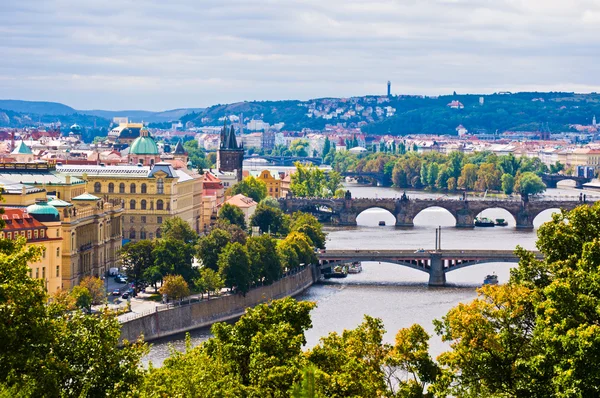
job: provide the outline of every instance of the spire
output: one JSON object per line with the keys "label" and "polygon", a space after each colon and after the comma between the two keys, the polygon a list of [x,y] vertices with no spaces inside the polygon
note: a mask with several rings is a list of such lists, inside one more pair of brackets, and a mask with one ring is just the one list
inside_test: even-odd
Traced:
{"label": "spire", "polygon": [[220,139],[220,146],[221,148],[226,147],[227,141],[227,137],[226,139],[227,133],[227,126],[226,128],[227,122],[227,118],[224,119],[224,124],[221,130]]}
{"label": "spire", "polygon": [[234,125],[232,125],[230,130],[226,147],[228,149],[238,149],[238,147],[235,134],[235,130],[233,126]]}
{"label": "spire", "polygon": [[177,143],[173,152],[175,154],[182,155],[186,153],[181,140],[180,138]]}

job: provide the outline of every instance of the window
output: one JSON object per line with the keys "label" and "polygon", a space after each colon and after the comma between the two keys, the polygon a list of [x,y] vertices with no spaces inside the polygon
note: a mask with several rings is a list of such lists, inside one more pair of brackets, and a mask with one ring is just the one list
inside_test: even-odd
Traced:
{"label": "window", "polygon": [[142,210],[146,210],[147,204],[146,200],[142,199],[144,200],[141,200],[141,208]]}
{"label": "window", "polygon": [[34,233],[34,239],[38,239],[39,235],[39,231],[37,230],[35,230]]}
{"label": "window", "polygon": [[8,239],[12,239],[12,234],[13,233],[9,232],[6,234],[7,238]]}
{"label": "window", "polygon": [[110,193],[114,193],[114,183],[109,183],[108,188],[108,192]]}
{"label": "window", "polygon": [[56,256],[59,257],[60,257],[60,248],[57,248],[56,251]]}
{"label": "window", "polygon": [[136,193],[136,187],[135,183],[131,183],[130,186],[130,193]]}
{"label": "window", "polygon": [[60,275],[60,266],[56,266],[56,277],[59,277]]}
{"label": "window", "polygon": [[57,228],[56,233],[56,237],[60,237],[60,232]]}
{"label": "window", "polygon": [[35,278],[38,279],[39,279],[39,268],[36,268],[36,274]]}
{"label": "window", "polygon": [[144,225],[146,222],[146,216],[141,216],[141,221]]}
{"label": "window", "polygon": [[132,199],[131,201],[130,199],[130,209],[135,209],[136,207],[136,201]]}
{"label": "window", "polygon": [[159,210],[163,210],[164,206],[164,204],[163,200],[158,200],[156,204],[156,209]]}
{"label": "window", "polygon": [[158,224],[162,224],[163,221],[161,216],[160,216],[158,217],[157,218],[157,222]]}
{"label": "window", "polygon": [[32,238],[32,231],[30,230],[27,231],[27,236],[28,240]]}
{"label": "window", "polygon": [[134,223],[135,221],[135,220],[134,216],[131,216],[130,219],[130,223]]}
{"label": "window", "polygon": [[132,228],[129,233],[129,239],[136,239],[136,233],[134,229]]}
{"label": "window", "polygon": [[157,193],[159,194],[163,194],[164,192],[164,182],[163,178],[158,178],[157,181]]}
{"label": "window", "polygon": [[144,182],[141,186],[141,193],[145,194],[146,192],[147,194],[147,186]]}
{"label": "window", "polygon": [[96,182],[95,184],[94,182],[94,192],[96,193],[100,193],[101,191],[101,184],[100,182]]}
{"label": "window", "polygon": [[154,236],[155,235],[151,232],[147,235],[149,235],[149,240],[152,240]]}
{"label": "window", "polygon": [[44,260],[46,256],[46,252],[45,248],[42,248],[42,257]]}
{"label": "window", "polygon": [[159,227],[156,231],[156,236],[157,238],[161,238],[161,230]]}
{"label": "window", "polygon": [[45,237],[45,230],[41,229],[40,232],[40,237],[43,238]]}
{"label": "window", "polygon": [[140,232],[140,239],[146,239],[146,231],[142,229]]}
{"label": "window", "polygon": [[120,183],[119,188],[119,193],[125,193],[125,185],[124,183]]}
{"label": "window", "polygon": [[42,278],[44,279],[46,278],[45,267],[42,267]]}

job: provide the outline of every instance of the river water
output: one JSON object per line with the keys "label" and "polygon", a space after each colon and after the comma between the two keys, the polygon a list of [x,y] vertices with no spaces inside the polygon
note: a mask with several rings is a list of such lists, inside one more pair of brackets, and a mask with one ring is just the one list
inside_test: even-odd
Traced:
{"label": "river water", "polygon": [[[447,274],[447,287],[435,288],[427,286],[428,274],[402,266],[386,263],[364,262],[362,273],[313,285],[296,299],[315,301],[318,307],[312,312],[313,328],[306,332],[307,348],[316,345],[320,338],[333,331],[340,332],[357,326],[366,314],[383,319],[386,329],[385,342],[393,343],[396,331],[418,322],[433,336],[430,342],[432,355],[436,356],[448,347],[434,333],[432,321],[440,318],[459,303],[469,301],[476,297],[476,287],[480,286],[485,276],[493,272],[497,273],[500,284],[507,281],[512,264],[502,263],[481,264],[457,270]],[[481,214],[492,219],[503,218],[510,224],[506,227],[460,229],[454,228],[455,220],[449,212],[440,208],[431,208],[421,212],[414,220],[415,226],[410,228],[395,228],[393,215],[382,209],[369,209],[357,217],[358,227],[326,227],[327,237],[326,249],[433,249],[435,244],[435,228],[442,225],[442,249],[513,249],[519,245],[527,249],[535,249],[536,231],[517,230],[512,215],[503,209],[488,209]],[[170,349],[184,350],[184,334],[154,341],[145,362],[151,361],[157,367],[169,355]],[[353,197],[400,197],[403,191],[392,188],[371,187],[348,184]],[[210,337],[209,327],[191,332],[192,342],[195,346]],[[545,195],[558,196],[579,196],[579,189],[548,189]],[[536,228],[551,217],[553,210],[546,210],[533,221]],[[442,194],[406,191],[409,197],[439,198]],[[385,221],[387,226],[378,226],[380,221]]]}

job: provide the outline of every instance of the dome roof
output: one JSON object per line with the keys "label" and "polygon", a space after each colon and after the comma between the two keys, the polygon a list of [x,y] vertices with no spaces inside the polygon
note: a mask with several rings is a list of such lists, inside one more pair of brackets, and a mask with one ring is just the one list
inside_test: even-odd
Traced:
{"label": "dome roof", "polygon": [[74,124],[70,127],[70,131],[76,134],[80,133],[81,132],[81,128],[78,124]]}
{"label": "dome roof", "polygon": [[54,207],[50,205],[45,201],[41,201],[27,207],[27,213],[33,216],[37,220],[41,222],[49,222],[60,221],[60,215],[58,210]]}
{"label": "dome roof", "polygon": [[155,141],[151,137],[147,136],[139,136],[132,144],[129,153],[133,155],[158,155],[158,147]]}

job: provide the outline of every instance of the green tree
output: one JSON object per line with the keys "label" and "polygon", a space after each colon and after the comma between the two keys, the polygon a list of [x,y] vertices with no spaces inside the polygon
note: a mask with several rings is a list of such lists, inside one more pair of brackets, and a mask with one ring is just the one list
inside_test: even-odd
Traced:
{"label": "green tree", "polygon": [[280,207],[278,200],[270,196],[268,196],[259,202],[259,205],[263,205],[279,209]]}
{"label": "green tree", "polygon": [[501,187],[501,171],[496,168],[495,164],[485,162],[487,163],[481,163],[477,172],[477,180],[475,183],[475,188],[480,191],[493,190],[499,190]]}
{"label": "green tree", "polygon": [[313,215],[301,212],[297,212],[292,215],[291,231],[301,232],[309,238],[313,246],[321,249],[325,248],[326,235],[323,231],[323,226]]}
{"label": "green tree", "polygon": [[164,281],[160,290],[161,294],[166,294],[169,299],[176,300],[180,300],[190,295],[190,290],[188,284],[184,278],[180,275],[168,275],[164,277]]}
{"label": "green tree", "polygon": [[259,204],[250,219],[250,224],[253,226],[258,226],[263,233],[271,233],[277,235],[285,235],[289,230],[289,216],[283,213],[283,211],[278,208],[271,207],[263,204]]}
{"label": "green tree", "polygon": [[211,292],[212,294],[219,293],[224,286],[224,282],[217,272],[209,268],[205,267],[200,270],[200,282],[195,284],[201,287],[202,293],[207,293],[209,300]]}
{"label": "green tree", "polygon": [[295,231],[289,234],[284,240],[280,242],[278,248],[280,251],[284,265],[291,269],[296,268],[302,264],[308,265],[316,263],[316,257],[313,250],[312,242],[305,234]]}
{"label": "green tree", "polygon": [[220,220],[225,220],[231,224],[236,225],[243,229],[246,229],[246,223],[244,214],[242,210],[236,206],[228,203],[224,203],[219,211],[218,216]]}
{"label": "green tree", "polygon": [[281,260],[277,251],[277,241],[268,235],[260,235],[262,236],[249,238],[246,245],[248,252],[253,280],[261,282],[268,285],[281,278],[282,268]]}
{"label": "green tree", "polygon": [[192,245],[179,240],[163,238],[156,241],[153,249],[154,265],[158,267],[163,277],[170,275],[180,275],[187,281],[192,281],[195,275],[192,265],[193,254],[194,250]]}
{"label": "green tree", "polygon": [[325,157],[331,150],[331,143],[328,137],[326,137],[324,142],[322,155],[324,159]]}
{"label": "green tree", "polygon": [[303,157],[307,157],[308,155],[308,151],[309,143],[307,140],[303,139],[296,139],[291,142],[289,146],[289,150],[293,153],[294,156]]}
{"label": "green tree", "polygon": [[92,300],[92,304],[96,305],[103,304],[107,301],[107,296],[105,284],[103,280],[97,277],[90,276],[82,278],[78,285],[88,289]]}
{"label": "green tree", "polygon": [[228,243],[223,250],[218,259],[219,273],[223,279],[226,286],[233,289],[237,292],[244,294],[249,290],[251,281],[251,273],[249,256],[246,247],[237,242],[235,243]]}
{"label": "green tree", "polygon": [[91,311],[91,307],[93,302],[93,297],[88,288],[78,285],[72,289],[71,294],[73,296],[76,306],[87,311]]}
{"label": "green tree", "polygon": [[501,183],[502,189],[505,194],[510,195],[513,193],[514,187],[514,177],[510,174],[506,173],[502,175],[501,179]]}
{"label": "green tree", "polygon": [[460,176],[457,181],[458,186],[467,190],[472,190],[475,188],[475,184],[477,180],[477,166],[474,164],[465,164],[462,169]]}
{"label": "green tree", "polygon": [[232,239],[231,235],[226,231],[219,228],[215,228],[206,236],[200,239],[197,248],[197,255],[201,260],[204,267],[207,267],[215,271],[219,270],[218,263],[218,258],[223,249]]}
{"label": "green tree", "polygon": [[514,190],[525,196],[535,195],[541,193],[545,191],[546,187],[541,178],[532,172],[524,172],[519,175],[516,181],[515,185]]}
{"label": "green tree", "polygon": [[323,170],[314,166],[305,166],[298,162],[295,164],[296,168],[296,172],[291,175],[290,189],[293,194],[298,197],[313,197],[332,196],[341,185],[341,177],[339,173],[335,173],[330,176],[326,176]]}
{"label": "green tree", "polygon": [[122,264],[128,277],[132,279],[138,283],[146,281],[150,282],[145,276],[146,270],[154,264],[154,254],[153,256],[154,243],[149,240],[140,240],[136,242],[129,242],[121,248],[121,256]]}
{"label": "green tree", "polygon": [[243,195],[251,198],[257,203],[261,201],[267,197],[267,188],[265,182],[253,176],[248,176],[241,181],[231,187],[230,190],[231,195],[243,194]]}
{"label": "green tree", "polygon": [[549,169],[550,173],[554,174],[558,174],[559,173],[565,169],[565,165],[563,164],[559,161],[558,160],[555,164],[551,164]]}
{"label": "green tree", "polygon": [[169,218],[164,221],[161,227],[162,233],[162,238],[168,239],[179,240],[183,242],[195,244],[198,238],[198,234],[194,231],[186,221],[179,217],[172,217],[174,218]]}

